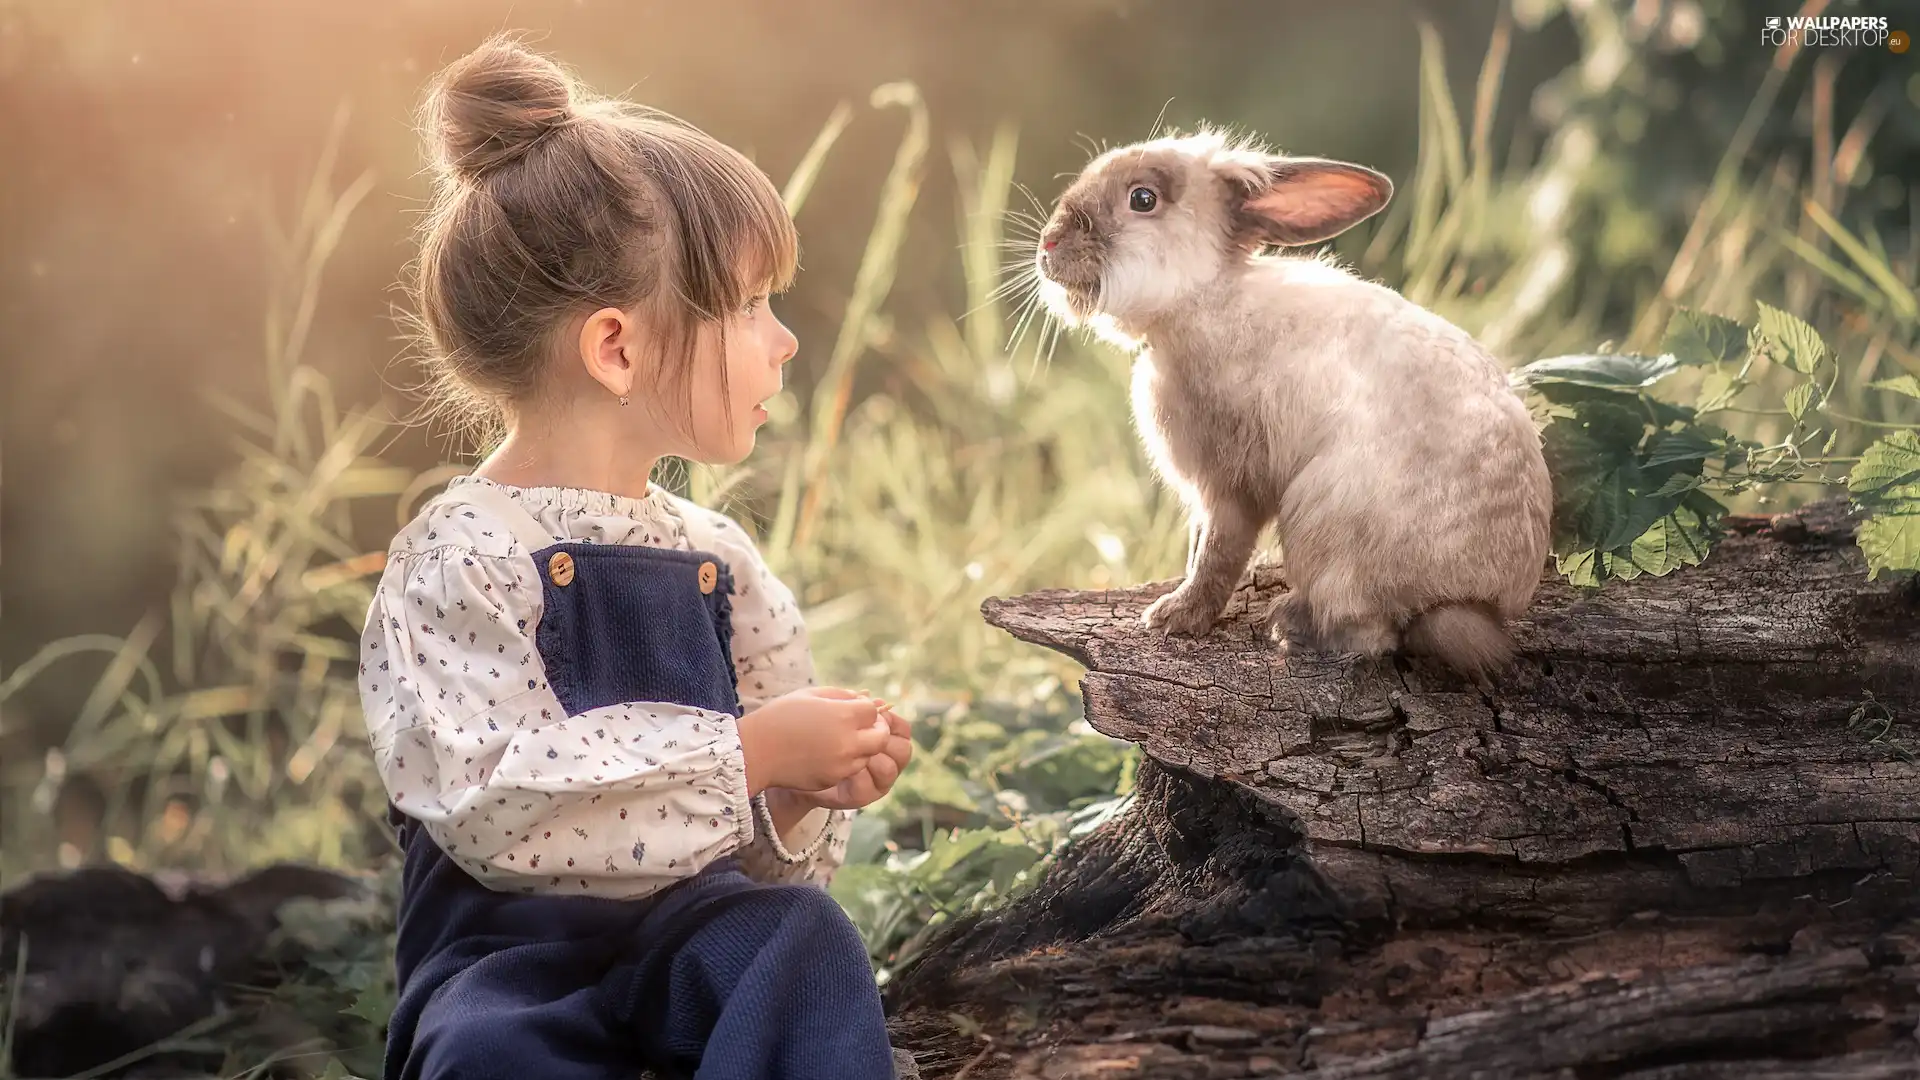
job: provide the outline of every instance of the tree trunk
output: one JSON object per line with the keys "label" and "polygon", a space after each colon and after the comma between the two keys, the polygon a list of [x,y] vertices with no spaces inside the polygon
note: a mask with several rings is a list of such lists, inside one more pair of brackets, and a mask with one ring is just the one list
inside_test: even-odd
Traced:
{"label": "tree trunk", "polygon": [[983,605],[990,623],[1081,661],[1089,723],[1145,749],[1136,795],[1127,810],[1066,852],[1035,888],[999,912],[955,924],[888,990],[897,1033],[931,1077],[1214,1078],[1308,1073],[1333,1078],[1920,1077],[1920,769],[1908,748],[1920,746],[1920,591],[1911,578],[1870,581],[1839,502],[1772,519],[1742,519],[1704,565],[1583,593],[1549,576],[1515,633],[1520,655],[1488,694],[1425,661],[1286,654],[1263,637],[1261,616],[1281,587],[1279,568],[1255,568],[1208,638],[1160,640],[1143,629],[1137,615],[1173,583],[1096,593],[1045,591]]}

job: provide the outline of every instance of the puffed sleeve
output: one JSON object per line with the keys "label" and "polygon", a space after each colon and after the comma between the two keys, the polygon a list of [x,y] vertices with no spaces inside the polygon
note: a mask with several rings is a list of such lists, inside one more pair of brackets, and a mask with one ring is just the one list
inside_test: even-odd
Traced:
{"label": "puffed sleeve", "polygon": [[392,553],[373,602],[362,645],[362,696],[375,762],[394,806],[421,824],[448,855],[490,889],[628,898],[652,893],[751,843],[755,829],[735,720],[724,714],[671,703],[626,702],[569,717],[548,685],[533,638],[542,598],[532,560],[515,545],[505,551],[458,543]]}
{"label": "puffed sleeve", "polygon": [[[725,515],[682,500],[678,505],[688,524],[690,542],[718,553],[730,566],[735,583],[732,611],[734,659],[743,714],[774,698],[816,683],[807,629],[792,591],[768,567],[751,538],[737,522]],[[763,795],[752,799],[756,826],[754,839],[738,856],[743,872],[762,881],[827,884],[845,859],[853,812],[814,808],[784,834],[776,833]]]}

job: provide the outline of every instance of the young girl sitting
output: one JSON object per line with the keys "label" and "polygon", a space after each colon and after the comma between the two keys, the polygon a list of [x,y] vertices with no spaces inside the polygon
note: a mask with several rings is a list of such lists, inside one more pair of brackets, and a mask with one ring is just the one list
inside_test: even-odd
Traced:
{"label": "young girl sitting", "polygon": [[458,477],[395,537],[362,642],[362,693],[372,746],[406,856],[397,948],[398,1003],[389,1028],[386,1078],[594,1079],[654,1073],[714,1080],[881,1080],[897,1075],[877,989],[859,933],[822,886],[843,859],[851,812],[886,793],[912,753],[906,725],[881,702],[854,691],[815,687],[806,634],[791,591],[770,573],[742,528],[649,482],[660,457],[733,464],[748,455],[797,342],[765,305],[795,272],[796,235],[773,184],[742,155],[676,119],[622,102],[589,99],[555,64],[505,39],[494,39],[442,72],[426,101],[441,181],[424,229],[415,296],[436,369],[437,406],[480,404],[504,421],[504,439],[471,475]]}

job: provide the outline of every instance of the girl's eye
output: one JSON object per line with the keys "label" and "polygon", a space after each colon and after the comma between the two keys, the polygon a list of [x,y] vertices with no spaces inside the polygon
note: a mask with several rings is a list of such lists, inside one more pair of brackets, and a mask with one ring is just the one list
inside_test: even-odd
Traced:
{"label": "girl's eye", "polygon": [[1136,187],[1130,192],[1129,203],[1130,209],[1138,213],[1149,213],[1157,206],[1157,195],[1150,189],[1146,187]]}
{"label": "girl's eye", "polygon": [[767,298],[763,295],[750,298],[746,303],[743,309],[743,313],[747,315],[751,315],[757,311],[759,307]]}

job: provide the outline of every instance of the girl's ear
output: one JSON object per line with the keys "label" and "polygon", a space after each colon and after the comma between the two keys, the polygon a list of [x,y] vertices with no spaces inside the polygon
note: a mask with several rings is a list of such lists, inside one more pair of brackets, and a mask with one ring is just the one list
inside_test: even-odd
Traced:
{"label": "girl's ear", "polygon": [[1329,159],[1270,157],[1257,172],[1236,161],[1230,181],[1242,196],[1236,215],[1236,233],[1251,242],[1289,246],[1309,245],[1331,239],[1383,209],[1393,195],[1393,184],[1387,176],[1367,167]]}
{"label": "girl's ear", "polygon": [[580,331],[578,342],[579,355],[588,374],[618,398],[631,394],[637,373],[630,353],[634,321],[631,316],[617,308],[606,307],[587,316]]}

